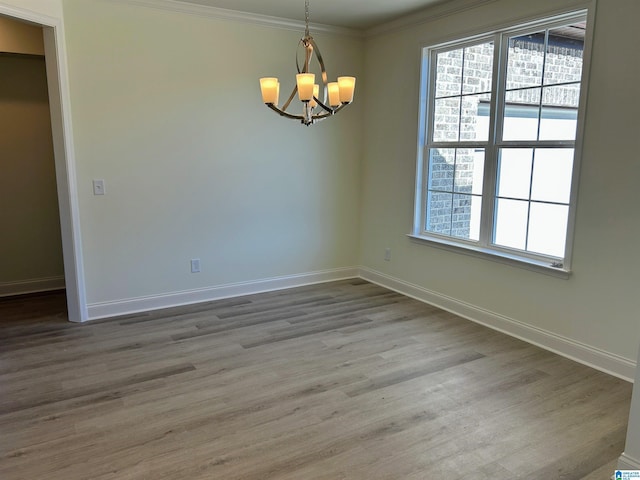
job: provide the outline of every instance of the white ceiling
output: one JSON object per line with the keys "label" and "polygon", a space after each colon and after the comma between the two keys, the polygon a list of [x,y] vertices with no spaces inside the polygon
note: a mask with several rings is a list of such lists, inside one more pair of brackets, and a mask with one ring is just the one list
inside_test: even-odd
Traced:
{"label": "white ceiling", "polygon": [[[369,28],[440,3],[451,0],[310,0],[310,19],[311,23],[353,28]],[[289,19],[304,21],[304,0],[178,0],[185,3],[189,3],[272,16]]]}

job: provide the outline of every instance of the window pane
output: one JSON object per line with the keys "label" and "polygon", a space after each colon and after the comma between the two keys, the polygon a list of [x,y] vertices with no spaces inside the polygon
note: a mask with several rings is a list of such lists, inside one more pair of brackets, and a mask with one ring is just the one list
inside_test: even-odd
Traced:
{"label": "window pane", "polygon": [[577,119],[580,91],[580,84],[565,85],[543,88],[543,103],[540,128],[540,140],[575,140],[577,125]]}
{"label": "window pane", "polygon": [[541,88],[530,88],[532,89],[519,90],[505,93],[505,99],[503,133],[503,140],[517,140],[521,141],[530,140],[536,140],[538,136],[539,108],[541,97]]}
{"label": "window pane", "polygon": [[528,246],[528,250],[534,252],[561,258],[564,256],[568,214],[568,206],[547,204],[532,202],[531,205]]}
{"label": "window pane", "polygon": [[507,90],[526,87],[537,86],[542,85],[542,78],[544,59],[544,46],[545,32],[539,32],[533,34],[510,38],[509,45],[507,72]]}
{"label": "window pane", "polygon": [[448,98],[435,100],[433,141],[437,142],[442,141],[458,141],[459,137],[460,109],[461,98]]}
{"label": "window pane", "polygon": [[429,192],[428,196],[427,213],[427,221],[426,226],[428,231],[446,235],[451,235],[452,208],[453,202],[453,194],[447,193]]}
{"label": "window pane", "polygon": [[455,149],[432,149],[430,152],[429,175],[429,190],[436,190],[448,192],[452,192],[454,183],[455,157]]}
{"label": "window pane", "polygon": [[[525,108],[528,106],[532,106],[537,107],[540,103],[542,88],[536,87],[534,88],[530,88],[506,92],[505,99],[507,116],[518,116],[518,108]],[[527,115],[531,117],[531,114]]]}
{"label": "window pane", "polygon": [[501,149],[499,154],[498,179],[497,195],[500,197],[505,197],[529,200],[532,167],[533,149],[524,149]]}
{"label": "window pane", "polygon": [[580,88],[580,84],[568,84],[568,85],[545,87],[543,89],[543,106],[554,107],[563,107],[572,110],[577,110],[579,104]]}
{"label": "window pane", "polygon": [[[461,148],[459,149],[431,149],[430,154],[429,186],[427,210],[427,230],[436,233],[474,240],[479,240],[480,217],[482,201],[481,197],[484,172],[484,149],[475,149]],[[455,190],[456,194],[449,193]]]}
{"label": "window pane", "polygon": [[482,205],[482,197],[474,195],[471,198],[472,205],[471,206],[471,214],[469,235],[469,239],[472,240],[478,241],[480,236],[481,215]]}
{"label": "window pane", "polygon": [[473,195],[467,195],[455,194],[453,200],[453,209],[451,235],[458,237],[477,241],[479,237],[480,218],[482,201],[481,197]]}
{"label": "window pane", "polygon": [[435,94],[436,98],[461,94],[463,58],[463,49],[459,49],[441,53],[437,55],[437,69]]}
{"label": "window pane", "polygon": [[488,110],[485,106],[490,100],[490,94],[484,94],[480,95],[462,96],[461,124],[460,141],[484,141],[488,140],[489,132],[489,123]]}
{"label": "window pane", "polygon": [[463,94],[482,93],[490,92],[492,85],[493,63],[494,46],[493,42],[489,42],[478,45],[471,46],[464,49],[464,57]]}
{"label": "window pane", "polygon": [[456,157],[455,176],[455,192],[480,195],[482,194],[484,173],[484,149],[457,149]]}
{"label": "window pane", "polygon": [[535,154],[531,199],[548,202],[570,203],[571,182],[573,165],[574,149],[536,149]]}
{"label": "window pane", "polygon": [[527,225],[528,213],[528,201],[523,201],[502,199],[498,199],[496,203],[494,242],[497,245],[523,250],[526,248]]}
{"label": "window pane", "polygon": [[577,125],[577,110],[574,111],[568,110],[561,111],[558,109],[543,107],[542,112],[542,119],[540,125],[540,130],[539,134],[540,140],[575,140]]}
{"label": "window pane", "polygon": [[581,23],[558,28],[549,31],[549,37],[547,49],[547,54],[545,66],[544,85],[559,83],[572,82],[580,82],[582,74],[584,43],[586,23]]}

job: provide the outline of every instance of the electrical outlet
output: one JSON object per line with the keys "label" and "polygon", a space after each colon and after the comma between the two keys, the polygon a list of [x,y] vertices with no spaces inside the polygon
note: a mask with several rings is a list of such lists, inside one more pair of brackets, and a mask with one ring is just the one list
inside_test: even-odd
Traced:
{"label": "electrical outlet", "polygon": [[191,273],[198,273],[202,270],[201,269],[200,259],[192,259],[191,262]]}
{"label": "electrical outlet", "polygon": [[386,261],[390,261],[391,259],[391,248],[387,248],[385,249],[384,260]]}

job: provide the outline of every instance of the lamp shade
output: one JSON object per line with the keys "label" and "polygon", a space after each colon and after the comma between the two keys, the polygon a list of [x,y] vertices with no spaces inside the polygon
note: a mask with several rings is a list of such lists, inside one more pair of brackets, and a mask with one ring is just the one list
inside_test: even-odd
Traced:
{"label": "lamp shade", "polygon": [[339,86],[337,82],[330,82],[327,86],[328,91],[329,103],[330,107],[336,107],[340,105]]}
{"label": "lamp shade", "polygon": [[273,77],[265,77],[260,79],[260,84],[263,101],[266,104],[271,104],[278,105],[279,89],[279,82],[277,78]]}
{"label": "lamp shade", "polygon": [[341,103],[351,103],[353,100],[355,88],[355,84],[356,78],[343,76],[344,77],[338,77],[339,94]]}
{"label": "lamp shade", "polygon": [[317,105],[317,103],[315,99],[319,97],[319,84],[314,84],[313,91],[313,97],[315,97],[311,99],[309,105],[312,107],[316,107]]}
{"label": "lamp shade", "polygon": [[304,102],[312,100],[315,80],[315,74],[309,73],[302,73],[296,75],[296,79],[299,99]]}

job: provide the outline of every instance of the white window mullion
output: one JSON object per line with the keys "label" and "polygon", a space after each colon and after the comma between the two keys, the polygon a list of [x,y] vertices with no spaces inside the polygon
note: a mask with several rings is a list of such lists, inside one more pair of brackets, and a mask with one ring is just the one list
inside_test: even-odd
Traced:
{"label": "white window mullion", "polygon": [[435,113],[435,103],[434,96],[429,92],[435,92],[437,72],[437,52],[432,50],[428,56],[428,67],[427,69],[429,82],[426,97],[426,112],[428,121],[424,125],[425,130],[424,135],[425,141],[425,145],[423,149],[423,164],[422,168],[423,172],[423,177],[420,226],[422,232],[428,231],[428,205],[430,164],[430,152],[433,141],[433,128],[431,127],[434,121]]}
{"label": "white window mullion", "polygon": [[485,153],[485,163],[483,193],[483,202],[480,235],[480,245],[489,247],[493,242],[496,182],[498,165],[498,149],[496,145],[497,140],[502,134],[502,123],[499,118],[502,105],[499,92],[503,89],[501,87],[506,67],[503,68],[505,53],[504,55],[503,39],[502,35],[495,35],[494,40],[493,80],[490,107],[490,122],[489,141]]}
{"label": "white window mullion", "polygon": [[431,107],[432,109],[429,93],[433,89],[432,84],[434,83],[433,64],[433,56],[432,52],[423,52],[421,63],[420,112],[420,120],[418,136],[418,153],[416,177],[416,193],[414,201],[414,210],[413,235],[421,235],[426,229],[427,193],[428,184],[427,184],[429,169],[428,160],[429,126],[432,118]]}

